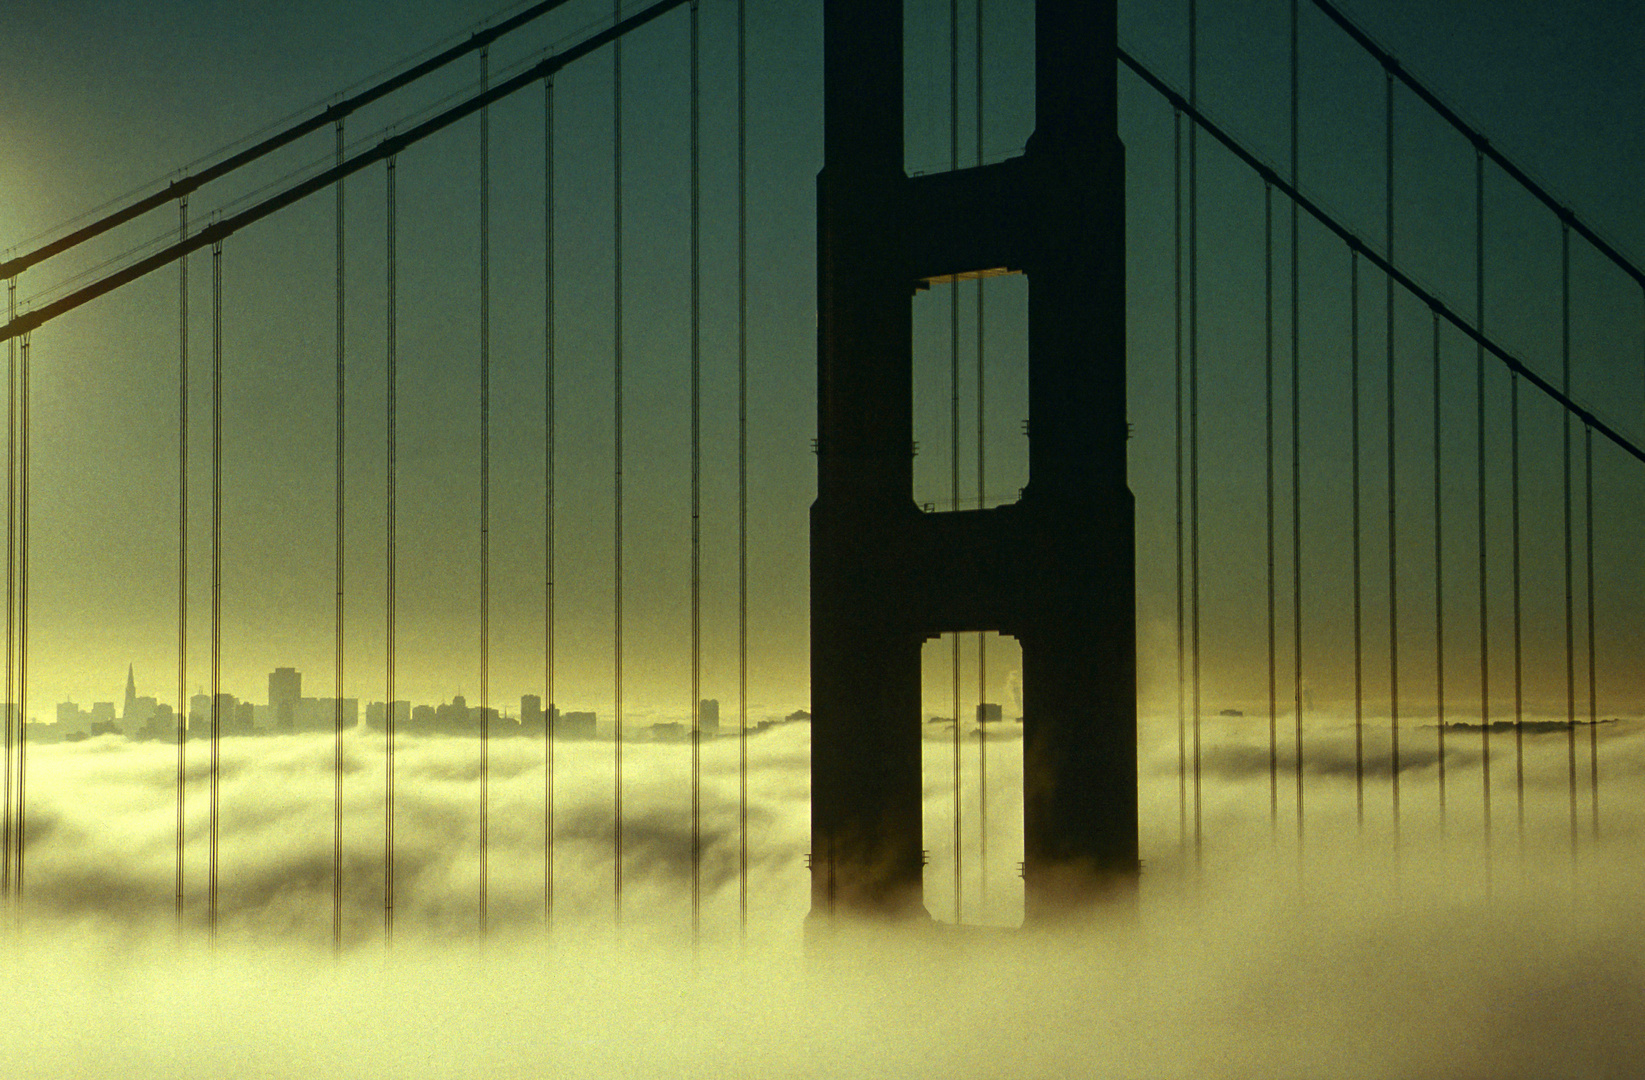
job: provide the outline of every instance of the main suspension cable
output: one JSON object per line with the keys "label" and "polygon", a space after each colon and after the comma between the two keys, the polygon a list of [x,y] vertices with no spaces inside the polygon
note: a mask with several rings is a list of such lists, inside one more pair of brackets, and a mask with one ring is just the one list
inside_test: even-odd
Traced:
{"label": "main suspension cable", "polygon": [[396,91],[560,7],[567,0],[543,0],[497,24],[476,31],[444,51],[346,99],[333,102],[318,113],[297,122],[239,152],[189,175],[170,182],[164,189],[145,196],[39,248],[0,265],[0,277],[11,277],[31,266],[77,246],[175,199],[186,200],[190,193],[269,154]]}
{"label": "main suspension cable", "polygon": [[399,135],[384,139],[355,155],[340,167],[331,167],[217,221],[186,242],[174,243],[0,326],[0,341],[36,328],[103,295],[175,262],[182,253],[207,247],[319,191],[332,187],[338,175],[359,171],[429,137],[486,106],[544,78],[593,53],[683,4],[686,0],[657,0],[636,14],[539,61],[486,91],[465,99]]}

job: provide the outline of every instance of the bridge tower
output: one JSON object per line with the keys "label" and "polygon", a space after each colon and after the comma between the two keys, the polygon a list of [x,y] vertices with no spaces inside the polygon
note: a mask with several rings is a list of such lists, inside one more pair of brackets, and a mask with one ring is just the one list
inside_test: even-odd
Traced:
{"label": "bridge tower", "polygon": [[[891,0],[825,0],[825,163],[818,179],[818,496],[811,510],[812,814],[812,916],[924,917],[921,782],[921,650],[924,639],[946,632],[993,630],[1013,635],[1022,647],[1026,921],[1037,924],[1133,889],[1138,870],[1133,499],[1127,485],[1126,448],[1123,152],[1116,120],[1116,0],[1036,0],[1036,129],[1020,158],[913,179],[904,174],[902,4]],[[984,510],[921,513],[912,498],[912,298],[921,282],[992,271],[1022,272],[1029,279],[1029,482],[1017,503]]]}

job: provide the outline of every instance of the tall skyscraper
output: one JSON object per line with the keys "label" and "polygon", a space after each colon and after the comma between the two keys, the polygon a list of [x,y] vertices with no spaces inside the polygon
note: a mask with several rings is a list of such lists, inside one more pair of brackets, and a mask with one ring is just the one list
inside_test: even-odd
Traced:
{"label": "tall skyscraper", "polygon": [[273,718],[274,730],[278,732],[294,731],[301,702],[301,675],[295,668],[283,667],[274,670],[268,677],[268,705]]}

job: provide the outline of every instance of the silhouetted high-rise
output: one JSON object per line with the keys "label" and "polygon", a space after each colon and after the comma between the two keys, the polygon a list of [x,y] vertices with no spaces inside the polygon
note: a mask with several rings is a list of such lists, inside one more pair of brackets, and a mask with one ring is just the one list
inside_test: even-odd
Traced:
{"label": "silhouetted high-rise", "polygon": [[268,677],[268,705],[273,717],[274,730],[281,733],[294,731],[301,704],[301,675],[295,668],[283,667],[274,670]]}

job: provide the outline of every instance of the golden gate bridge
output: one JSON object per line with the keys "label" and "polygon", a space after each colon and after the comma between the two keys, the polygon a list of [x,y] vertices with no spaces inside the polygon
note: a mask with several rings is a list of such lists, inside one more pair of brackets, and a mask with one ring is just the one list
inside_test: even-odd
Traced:
{"label": "golden gate bridge", "polygon": [[[1286,63],[1252,78],[1287,134],[1244,133],[1202,94],[1198,3],[1188,2],[1182,78],[1126,48],[1104,3],[951,4],[907,20],[899,4],[826,2],[825,151],[819,230],[818,478],[846,509],[812,528],[809,894],[816,919],[850,911],[1006,922],[1126,887],[1161,836],[1195,859],[1218,839],[1201,784],[1207,770],[1249,765],[1265,776],[1269,831],[1301,851],[1311,822],[1348,814],[1357,829],[1472,831],[1489,857],[1496,834],[1558,827],[1574,851],[1600,834],[1604,725],[1637,712],[1634,520],[1645,392],[1644,273],[1329,0],[1294,1],[1279,27]],[[633,775],[650,752],[642,722],[665,700],[690,752],[674,787],[687,848],[691,931],[702,934],[705,894],[736,881],[719,913],[745,927],[760,842],[749,816],[750,699],[796,673],[758,617],[793,612],[772,597],[804,592],[795,513],[760,500],[760,473],[809,461],[788,403],[796,358],[750,324],[805,323],[806,311],[755,312],[794,237],[749,246],[750,119],[785,108],[751,99],[746,4],[669,0],[598,11],[551,0],[500,15],[469,34],[94,217],[7,251],[8,434],[5,893],[27,913],[38,825],[39,759],[29,737],[42,655],[75,656],[75,618],[39,614],[43,568],[59,594],[115,571],[51,553],[37,522],[61,495],[38,471],[108,466],[38,418],[32,394],[53,369],[131,364],[88,332],[103,311],[153,355],[140,378],[171,378],[171,410],[146,421],[172,445],[140,467],[169,498],[170,546],[143,541],[171,557],[173,868],[168,895],[132,899],[216,932],[221,910],[226,688],[292,635],[265,611],[279,591],[255,565],[287,557],[235,515],[300,535],[307,575],[325,570],[331,643],[329,922],[333,944],[395,931],[403,753],[430,736],[410,731],[406,678],[472,647],[477,701],[472,918],[492,926],[493,741],[522,728],[495,691],[496,659],[539,703],[540,921],[603,880],[617,923],[634,902]],[[555,719],[597,693],[609,721],[591,745],[610,757],[605,859],[556,855],[567,749]],[[1364,76],[1326,85],[1370,119],[1339,134],[1369,169],[1304,156],[1304,72],[1310,46]],[[703,753],[734,753],[734,871],[706,859]],[[330,395],[328,417],[281,417],[282,383],[244,392],[293,350],[328,359],[305,374]],[[1138,805],[1138,724],[1145,747],[1167,749],[1175,806]],[[298,264],[333,271],[294,316],[266,306]],[[247,437],[256,414],[303,431],[296,443]],[[462,440],[473,463],[455,471],[419,464]],[[702,708],[724,700],[731,739],[709,739]],[[190,735],[190,686],[204,681],[206,728]],[[346,712],[360,696],[383,704],[378,730]],[[363,807],[378,819],[375,852],[350,823]],[[281,510],[282,484],[330,493]],[[109,307],[142,288],[148,316]],[[1095,644],[1057,653],[1074,625]],[[510,800],[522,768],[509,740]],[[506,919],[526,917],[511,881]],[[169,274],[175,312],[154,303]],[[992,57],[1003,40],[1033,60]],[[304,323],[295,342],[267,323]]]}

